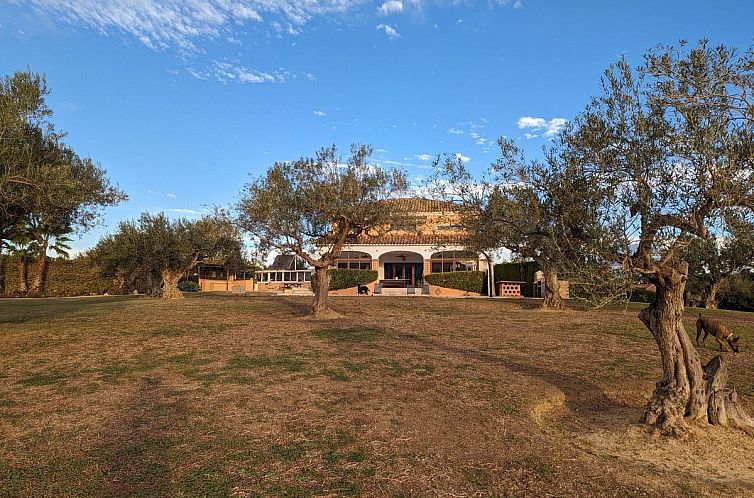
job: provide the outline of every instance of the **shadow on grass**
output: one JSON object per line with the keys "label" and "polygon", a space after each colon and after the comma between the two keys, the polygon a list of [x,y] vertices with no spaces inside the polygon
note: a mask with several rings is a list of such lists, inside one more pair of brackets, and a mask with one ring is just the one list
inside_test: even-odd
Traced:
{"label": "shadow on grass", "polygon": [[414,340],[432,348],[459,356],[467,360],[473,360],[484,363],[497,365],[513,372],[536,378],[556,387],[565,395],[565,404],[570,411],[569,416],[588,425],[595,425],[601,428],[616,428],[625,424],[626,418],[638,421],[641,414],[641,408],[617,402],[606,395],[600,386],[584,377],[570,374],[546,368],[533,363],[519,363],[507,358],[469,348],[445,344],[428,337],[413,337]]}
{"label": "shadow on grass", "polygon": [[97,297],[67,298],[30,298],[24,299],[0,298],[0,324],[11,324],[33,322],[42,322],[52,319],[66,317],[71,315],[82,316],[92,315],[102,311],[112,311],[111,305],[118,305],[142,298],[142,296],[101,296]]}

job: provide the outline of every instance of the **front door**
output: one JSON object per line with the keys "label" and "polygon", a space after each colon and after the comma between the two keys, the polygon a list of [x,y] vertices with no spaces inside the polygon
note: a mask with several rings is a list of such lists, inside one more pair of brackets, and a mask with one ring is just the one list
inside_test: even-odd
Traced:
{"label": "front door", "polygon": [[423,263],[384,263],[385,279],[400,279],[406,281],[407,285],[415,287],[419,281],[421,281],[423,274]]}

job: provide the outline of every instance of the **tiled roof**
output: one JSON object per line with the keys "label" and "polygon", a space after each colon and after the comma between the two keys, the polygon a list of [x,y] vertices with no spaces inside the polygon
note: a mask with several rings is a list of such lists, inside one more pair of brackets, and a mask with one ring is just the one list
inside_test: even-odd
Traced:
{"label": "tiled roof", "polygon": [[384,234],[371,236],[364,234],[360,234],[354,241],[348,242],[352,244],[377,245],[442,245],[461,244],[464,238],[462,233],[453,234],[413,233],[388,233]]}
{"label": "tiled roof", "polygon": [[396,205],[396,210],[410,213],[444,212],[452,211],[458,208],[451,202],[415,197],[410,198],[402,198],[390,199],[385,201]]}

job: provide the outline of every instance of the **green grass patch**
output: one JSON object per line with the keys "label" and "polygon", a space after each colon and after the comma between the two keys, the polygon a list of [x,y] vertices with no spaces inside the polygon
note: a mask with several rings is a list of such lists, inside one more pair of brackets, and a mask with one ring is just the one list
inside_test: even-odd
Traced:
{"label": "green grass patch", "polygon": [[272,368],[284,370],[291,372],[299,372],[304,370],[305,364],[302,360],[293,357],[285,356],[271,356],[265,355],[253,356],[237,354],[229,360],[226,368],[231,370],[246,369],[272,369]]}
{"label": "green grass patch", "polygon": [[181,478],[181,487],[187,496],[194,496],[207,498],[222,497],[230,496],[233,486],[233,480],[223,469],[218,466],[205,466],[188,470]]}
{"label": "green grass patch", "polygon": [[323,372],[324,375],[335,381],[347,382],[351,380],[347,373],[342,370],[324,369]]}
{"label": "green grass patch", "polygon": [[362,371],[368,367],[368,365],[366,364],[358,364],[348,361],[342,361],[341,363],[345,369],[351,372],[357,373]]}
{"label": "green grass patch", "polygon": [[48,372],[41,372],[35,373],[19,381],[19,383],[25,386],[37,386],[54,385],[62,383],[68,378],[67,374],[57,371],[52,371]]}
{"label": "green grass patch", "polygon": [[351,328],[331,328],[317,329],[313,330],[313,335],[320,339],[341,342],[370,342],[384,337],[384,331],[371,327],[353,327]]}

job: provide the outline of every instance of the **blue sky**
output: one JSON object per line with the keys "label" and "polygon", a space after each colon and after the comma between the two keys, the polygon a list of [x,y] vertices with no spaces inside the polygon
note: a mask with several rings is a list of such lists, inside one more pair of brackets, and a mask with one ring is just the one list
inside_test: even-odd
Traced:
{"label": "blue sky", "polygon": [[405,168],[412,179],[426,175],[429,158],[443,152],[462,154],[472,169],[481,171],[497,158],[494,140],[501,135],[512,137],[535,157],[550,137],[597,92],[601,72],[624,53],[636,66],[647,48],[685,38],[695,42],[701,37],[743,49],[753,43],[754,1],[684,1],[394,0],[373,2],[357,0],[183,0],[0,0],[0,74],[28,67],[47,76],[56,126],[69,132],[68,142],[81,154],[91,156],[109,171],[110,178],[131,196],[128,202],[106,211],[103,226],[84,235],[73,244],[78,250],[90,247],[120,219],[137,217],[141,211],[164,211],[172,216],[197,216],[210,205],[232,203],[250,175],[259,175],[276,160],[292,160],[335,142],[345,153],[352,142],[373,144],[377,163]]}

